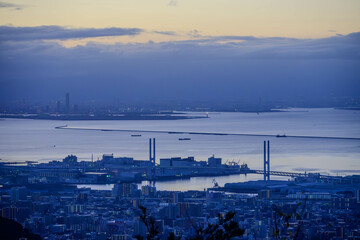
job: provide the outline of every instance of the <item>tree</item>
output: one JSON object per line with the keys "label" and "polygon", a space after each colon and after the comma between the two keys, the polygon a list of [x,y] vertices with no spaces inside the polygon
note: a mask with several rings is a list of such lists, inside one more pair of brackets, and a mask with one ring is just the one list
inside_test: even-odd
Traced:
{"label": "tree", "polygon": [[[140,217],[141,221],[145,224],[147,231],[147,240],[152,240],[159,239],[157,235],[160,233],[155,225],[155,218],[149,215],[146,208],[142,206],[139,206],[140,210],[141,208],[141,213]],[[139,240],[143,240],[144,239],[142,236],[138,235],[134,237]]]}
{"label": "tree", "polygon": [[[290,211],[287,211],[274,204],[273,206],[274,216],[274,230],[273,234],[276,239],[281,239],[281,229],[285,229],[288,230],[290,226],[290,219],[295,218],[298,222],[294,232],[288,231],[287,232],[289,238],[295,240],[299,238],[302,233],[303,217],[306,207],[307,199],[306,197],[303,205],[300,201],[294,208],[290,209]],[[302,204],[302,208],[300,208],[301,206]]]}
{"label": "tree", "polygon": [[212,224],[208,223],[207,227],[203,228],[195,228],[196,230],[196,234],[194,237],[190,237],[189,240],[213,240],[222,239],[229,240],[234,237],[238,237],[242,236],[245,232],[245,230],[239,227],[238,223],[233,219],[236,213],[233,211],[231,211],[226,213],[224,218],[221,214],[218,214],[218,221],[216,224]]}
{"label": "tree", "polygon": [[[218,239],[229,240],[234,237],[238,237],[242,236],[245,232],[245,230],[240,228],[238,224],[234,219],[236,213],[232,211],[226,213],[224,218],[221,214],[218,214],[218,221],[214,224],[208,223],[205,228],[198,227],[192,224],[192,225],[195,230],[196,234],[192,237],[188,237],[185,239],[192,240],[216,240]],[[140,216],[141,221],[144,223],[148,231],[147,236],[147,240],[155,240],[160,238],[158,236],[159,232],[155,225],[155,221],[154,217],[148,215],[146,207],[140,206],[142,212]],[[176,236],[171,232],[167,239],[170,240],[180,240],[182,236]],[[134,236],[139,240],[143,240],[144,238],[138,235]]]}
{"label": "tree", "polygon": [[20,238],[25,238],[29,240],[41,240],[41,236],[32,233],[27,229],[23,228],[23,226],[19,223],[13,220],[1,217],[0,218],[0,235],[1,239],[12,240],[17,240]]}

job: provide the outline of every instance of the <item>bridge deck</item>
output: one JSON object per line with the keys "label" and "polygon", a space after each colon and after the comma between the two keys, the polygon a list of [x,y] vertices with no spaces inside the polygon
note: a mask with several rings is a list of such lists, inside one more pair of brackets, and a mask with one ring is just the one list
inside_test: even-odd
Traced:
{"label": "bridge deck", "polygon": [[[291,172],[273,171],[269,171],[270,175],[284,176],[295,177],[310,177],[311,175],[312,174],[306,173],[301,173]],[[318,176],[319,178],[328,179],[341,179],[341,177],[339,176],[332,176],[322,175],[318,174],[320,175],[315,175],[313,176]],[[264,174],[264,171],[262,170],[250,170],[249,173],[258,174]]]}
{"label": "bridge deck", "polygon": [[[303,173],[288,172],[274,171],[269,171],[270,175],[284,176],[295,177],[307,177],[308,175],[309,174]],[[264,171],[262,170],[253,170],[249,173],[260,174],[264,174]]]}

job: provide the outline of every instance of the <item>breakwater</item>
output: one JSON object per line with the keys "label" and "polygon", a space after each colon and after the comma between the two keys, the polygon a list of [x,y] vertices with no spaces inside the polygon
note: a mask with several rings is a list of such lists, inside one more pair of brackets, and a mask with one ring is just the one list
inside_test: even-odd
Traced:
{"label": "breakwater", "polygon": [[54,128],[59,129],[73,130],[96,131],[115,131],[119,132],[140,133],[152,133],[175,134],[181,134],[204,135],[213,135],[218,136],[216,135],[225,136],[227,135],[232,136],[237,136],[260,137],[265,137],[288,138],[296,138],[319,139],[324,139],[345,140],[360,140],[360,138],[350,137],[323,136],[295,135],[288,135],[266,134],[260,134],[238,133],[228,133],[208,132],[204,132],[182,131],[177,131],[155,130],[146,130],[132,129],[134,130],[126,129],[111,129],[89,128],[80,128],[63,126],[59,126]]}

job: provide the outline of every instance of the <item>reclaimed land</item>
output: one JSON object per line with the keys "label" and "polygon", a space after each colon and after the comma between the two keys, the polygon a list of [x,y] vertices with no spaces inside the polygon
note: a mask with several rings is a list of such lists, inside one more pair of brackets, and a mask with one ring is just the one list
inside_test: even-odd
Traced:
{"label": "reclaimed land", "polygon": [[51,114],[31,114],[27,115],[21,114],[1,114],[0,118],[5,118],[28,119],[51,120],[65,120],[69,121],[86,120],[176,120],[187,119],[206,118],[202,116],[187,116],[176,114],[177,115],[149,114],[133,114],[125,115],[127,114],[121,115],[99,115],[77,114],[63,114],[59,115]]}

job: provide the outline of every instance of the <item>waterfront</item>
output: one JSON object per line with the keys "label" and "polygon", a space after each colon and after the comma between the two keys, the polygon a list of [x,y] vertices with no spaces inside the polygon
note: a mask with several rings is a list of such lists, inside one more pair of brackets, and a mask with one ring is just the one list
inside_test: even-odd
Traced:
{"label": "waterfront", "polygon": [[[243,182],[263,179],[263,175],[250,174],[246,175],[242,174],[240,175],[221,176],[213,177],[194,177],[186,179],[179,179],[171,180],[157,181],[155,184],[156,189],[160,191],[188,191],[192,190],[201,191],[208,188],[212,188],[214,185],[213,180],[214,178],[221,188],[227,183],[238,182]],[[81,189],[82,188],[89,188],[92,190],[99,190],[112,191],[114,184],[78,184],[77,187]],[[271,176],[271,179],[278,180],[285,180],[289,178],[287,177]],[[139,187],[146,186],[150,184],[148,181],[143,181],[136,185]]]}
{"label": "waterfront", "polygon": [[[92,153],[94,160],[102,157],[102,154],[113,153],[117,156],[127,156],[142,160],[148,159],[148,137],[155,137],[157,141],[157,162],[162,158],[179,156],[183,157],[194,156],[196,160],[205,160],[213,154],[223,158],[223,162],[232,161],[241,163],[245,162],[253,169],[262,169],[263,150],[262,145],[264,140],[271,140],[271,169],[281,171],[295,171],[320,172],[324,174],[343,175],[360,173],[360,140],[326,139],[304,139],[251,136],[236,136],[148,133],[141,133],[141,137],[131,137],[131,133],[127,132],[103,131],[87,131],[55,129],[56,126],[66,125],[70,127],[106,129],[131,129],[169,131],[188,131],[229,133],[307,135],[329,137],[346,137],[355,138],[360,136],[360,111],[350,110],[324,109],[291,109],[287,112],[253,113],[209,113],[209,118],[185,120],[140,121],[60,121],[7,119],[0,121],[0,158],[4,161],[35,161],[46,162],[52,160],[60,160],[69,154],[76,154],[80,160],[91,160]],[[192,141],[178,141],[178,137],[190,137]]]}

